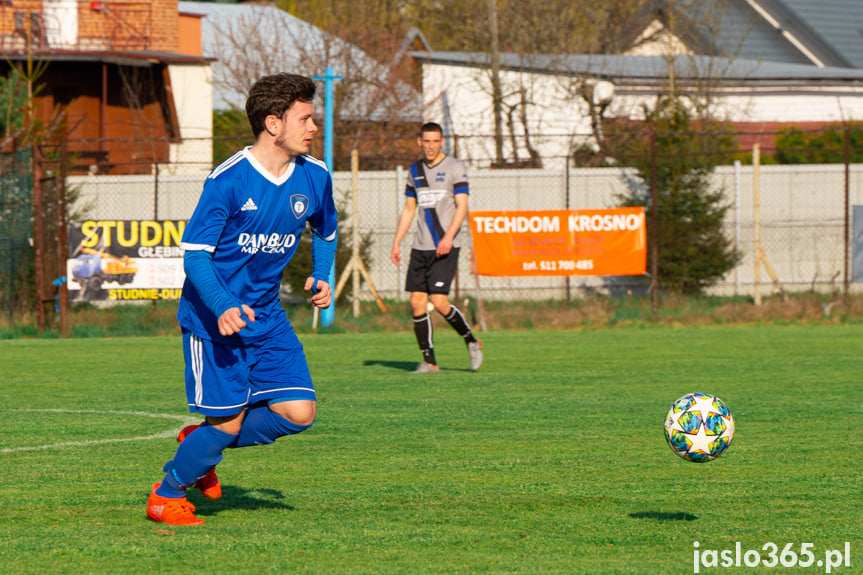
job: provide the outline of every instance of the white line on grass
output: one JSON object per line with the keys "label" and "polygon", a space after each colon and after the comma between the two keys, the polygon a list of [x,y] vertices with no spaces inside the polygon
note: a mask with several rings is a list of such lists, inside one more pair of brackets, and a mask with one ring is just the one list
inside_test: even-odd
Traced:
{"label": "white line on grass", "polygon": [[[161,439],[175,436],[182,427],[151,435],[126,438],[120,438],[76,441],[33,446],[6,448],[0,449],[0,454],[16,452],[41,450],[59,448],[92,446],[113,443]],[[159,419],[169,419],[179,421],[185,426],[192,423],[196,423],[200,420],[189,416],[183,416],[135,411],[93,410],[49,409],[22,409],[17,411],[49,413],[94,414],[148,417]]]}

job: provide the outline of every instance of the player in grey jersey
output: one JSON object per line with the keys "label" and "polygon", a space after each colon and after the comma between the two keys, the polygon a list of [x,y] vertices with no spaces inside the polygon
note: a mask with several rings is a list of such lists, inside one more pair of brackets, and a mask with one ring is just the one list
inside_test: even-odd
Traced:
{"label": "player in grey jersey", "polygon": [[409,292],[415,333],[423,358],[414,373],[432,373],[440,371],[434,353],[432,323],[428,311],[429,302],[461,336],[467,345],[472,370],[478,370],[483,362],[482,342],[474,336],[461,311],[449,302],[448,295],[458,264],[460,245],[459,231],[468,211],[469,188],[466,169],[461,161],[443,153],[444,138],[441,126],[435,123],[426,123],[421,128],[418,143],[424,158],[411,166],[405,193],[405,204],[400,216],[390,258],[397,266],[402,264],[400,244],[407,232],[416,213],[417,227],[412,246],[405,288]]}

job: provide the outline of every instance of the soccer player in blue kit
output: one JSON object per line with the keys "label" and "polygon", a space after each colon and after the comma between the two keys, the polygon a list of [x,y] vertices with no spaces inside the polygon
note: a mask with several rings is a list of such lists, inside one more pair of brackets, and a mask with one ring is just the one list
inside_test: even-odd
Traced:
{"label": "soccer player in blue kit", "polygon": [[164,479],[152,487],[146,511],[150,519],[173,525],[203,525],[184,493],[194,485],[210,500],[221,497],[221,486],[215,471],[225,449],[270,444],[278,438],[308,430],[316,417],[316,395],[302,346],[283,310],[278,297],[283,270],[294,254],[307,221],[312,229],[313,270],[303,286],[312,293],[311,303],[322,310],[331,304],[331,287],[326,283],[336,252],[337,220],[330,174],[323,163],[307,155],[317,128],[313,120],[315,85],[311,78],[282,72],[259,79],[250,89],[245,108],[255,139],[253,145],[242,150],[213,170],[205,181],[199,202],[181,238],[186,276],[177,316],[182,330],[187,401],[190,411],[205,416],[205,422],[182,429],[176,454],[164,467]]}

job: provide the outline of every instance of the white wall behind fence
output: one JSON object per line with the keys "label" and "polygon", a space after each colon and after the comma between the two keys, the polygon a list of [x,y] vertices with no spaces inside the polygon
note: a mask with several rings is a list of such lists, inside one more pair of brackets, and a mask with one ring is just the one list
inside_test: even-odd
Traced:
{"label": "white wall behind fence", "polygon": [[[844,165],[761,166],[760,179],[760,200],[762,249],[786,291],[816,290],[823,292],[841,290],[846,270],[846,198]],[[560,170],[476,170],[469,172],[472,210],[592,209],[614,207],[618,195],[625,194],[633,173],[614,168]],[[76,217],[99,219],[188,219],[199,197],[203,176],[71,176],[67,184],[78,191],[78,199],[72,208]],[[372,233],[372,251],[367,266],[377,291],[384,297],[404,299],[404,271],[391,264],[389,256],[403,197],[406,170],[383,172],[360,172],[358,180],[360,234]],[[725,223],[726,232],[743,254],[742,262],[709,293],[750,295],[754,293],[753,207],[754,203],[752,166],[719,166],[712,178],[712,186],[721,190],[729,209]],[[475,297],[479,290],[486,299],[538,299],[578,297],[587,290],[625,291],[635,286],[637,278],[599,278],[574,276],[570,278],[475,278],[470,272],[468,252],[469,242],[465,242],[456,287],[459,297]],[[351,211],[352,174],[338,171],[333,175],[337,204],[342,211]],[[847,207],[863,203],[863,165],[851,165]],[[765,269],[761,268],[761,293],[769,293],[773,283]],[[347,219],[341,236],[349,237],[352,218]],[[410,250],[411,233],[402,243],[402,251]],[[363,299],[371,299],[371,292],[363,281]]]}

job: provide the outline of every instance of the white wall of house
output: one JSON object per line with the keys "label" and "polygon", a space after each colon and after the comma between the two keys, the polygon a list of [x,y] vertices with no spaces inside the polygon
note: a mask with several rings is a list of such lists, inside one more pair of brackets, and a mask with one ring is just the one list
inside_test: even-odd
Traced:
{"label": "white wall of house", "polygon": [[[494,139],[494,120],[491,102],[491,90],[488,72],[479,68],[423,64],[424,120],[440,122],[448,136],[457,136],[455,154],[473,167],[488,167],[495,158]],[[563,81],[551,75],[538,75],[504,71],[501,75],[506,104],[512,106],[518,102],[518,96],[512,92],[520,85],[529,86],[531,99],[529,128],[534,139],[533,144],[550,166],[561,165],[574,135],[589,135],[590,129],[586,103],[568,93]],[[523,137],[518,137],[514,153],[521,159],[527,159],[528,153],[523,144]],[[513,146],[509,138],[504,138],[505,157],[513,158]],[[523,134],[517,120],[517,135]]]}
{"label": "white wall of house", "polygon": [[[457,148],[453,151],[472,167],[488,167],[495,159],[493,113],[489,72],[475,67],[429,63],[423,65],[424,120],[441,122],[449,136],[456,136]],[[863,120],[863,84],[842,83],[807,85],[802,80],[793,84],[769,86],[760,85],[728,87],[716,92],[715,108],[718,116],[733,122],[751,123],[759,130],[761,123],[843,122]],[[572,146],[593,141],[587,103],[578,95],[571,78],[553,75],[501,71],[505,107],[519,104],[518,87],[525,86],[528,91],[528,124],[533,146],[542,155],[544,168],[561,168]],[[657,86],[617,83],[606,117],[642,118],[644,106],[651,108],[656,98]],[[504,154],[507,159],[526,159],[528,155],[524,142],[522,124],[515,114],[515,145],[511,142],[509,129],[504,125]]]}
{"label": "white wall of house", "polygon": [[213,94],[212,71],[210,65],[170,65],[169,71],[180,130],[181,141],[170,146],[171,164],[160,167],[160,171],[169,174],[208,174],[212,167],[212,106]]}
{"label": "white wall of house", "polygon": [[839,122],[863,120],[863,85],[854,88],[838,85],[815,87],[802,86],[788,89],[768,88],[728,91],[723,98],[724,109],[728,110],[731,120],[739,122],[775,122],[792,124],[796,122]]}

